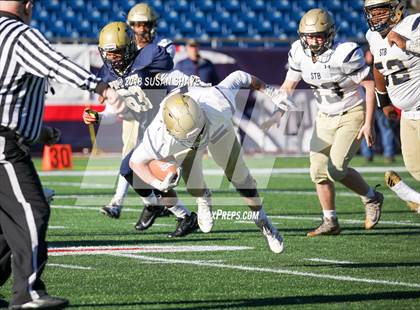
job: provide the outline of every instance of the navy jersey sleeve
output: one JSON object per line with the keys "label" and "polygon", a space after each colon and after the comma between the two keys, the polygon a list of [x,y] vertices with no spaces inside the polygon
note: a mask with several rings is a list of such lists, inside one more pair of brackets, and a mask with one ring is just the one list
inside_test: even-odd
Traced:
{"label": "navy jersey sleeve", "polygon": [[108,66],[104,64],[100,69],[97,74],[97,76],[101,78],[104,82],[108,83],[115,79],[115,78],[112,77],[111,71]]}
{"label": "navy jersey sleeve", "polygon": [[149,44],[141,49],[135,60],[133,65],[137,71],[147,67],[151,73],[155,73],[159,72],[172,70],[174,65],[173,61],[171,57],[165,50],[165,49],[155,44]]}

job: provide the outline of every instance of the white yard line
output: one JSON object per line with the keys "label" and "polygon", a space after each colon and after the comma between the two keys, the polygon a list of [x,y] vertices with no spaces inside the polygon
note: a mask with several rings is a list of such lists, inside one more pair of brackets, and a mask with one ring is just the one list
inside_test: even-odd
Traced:
{"label": "white yard line", "polygon": [[377,279],[361,278],[346,276],[340,276],[329,274],[320,274],[308,272],[303,272],[285,269],[262,268],[258,267],[238,265],[223,264],[189,260],[173,259],[169,259],[132,254],[114,253],[109,253],[109,255],[136,259],[146,261],[150,261],[167,263],[191,265],[205,267],[212,267],[237,270],[248,271],[272,273],[315,278],[335,280],[345,282],[353,282],[384,285],[389,286],[397,286],[413,288],[420,288],[420,283],[413,283],[394,281],[383,280]]}
{"label": "white yard line", "polygon": [[46,186],[55,186],[60,187],[58,186],[65,187],[74,187],[81,188],[82,183],[83,184],[83,188],[86,189],[114,189],[115,186],[112,184],[89,183],[73,182],[63,182],[43,181],[42,184]]}
{"label": "white yard line", "polygon": [[[53,171],[39,172],[39,176],[117,176],[120,172],[116,170],[86,170],[84,171]],[[294,174],[309,174],[309,168],[251,168],[250,170],[252,175]],[[361,173],[383,173],[389,170],[393,170],[397,172],[407,172],[406,167],[387,167],[372,166],[368,167],[352,167]],[[219,176],[223,175],[223,171],[220,169],[204,169],[204,175],[212,176],[211,175]]]}
{"label": "white yard line", "polygon": [[346,261],[341,261],[328,259],[314,258],[304,258],[303,260],[315,262],[329,263],[334,264],[355,264],[354,262]]}
{"label": "white yard line", "polygon": [[85,270],[92,270],[93,268],[91,267],[87,267],[74,265],[60,264],[48,263],[47,266],[54,267],[58,267],[68,269]]}
{"label": "white yard line", "polygon": [[101,255],[113,253],[127,254],[128,253],[167,253],[190,252],[204,252],[227,251],[240,251],[253,249],[252,247],[242,246],[193,246],[173,245],[169,246],[161,245],[140,245],[136,246],[126,245],[127,246],[122,245],[120,246],[98,246],[74,247],[48,248],[48,256],[64,256],[87,255]]}
{"label": "white yard line", "polygon": [[64,229],[67,227],[63,226],[48,226],[48,229]]}

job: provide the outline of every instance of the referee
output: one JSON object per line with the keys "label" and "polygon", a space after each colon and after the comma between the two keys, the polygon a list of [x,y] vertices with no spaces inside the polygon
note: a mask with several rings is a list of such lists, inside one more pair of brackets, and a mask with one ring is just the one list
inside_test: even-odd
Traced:
{"label": "referee", "polygon": [[47,253],[46,234],[50,212],[50,208],[45,198],[39,178],[28,151],[28,145],[38,139],[41,130],[44,106],[44,97],[48,79],[50,79],[102,95],[109,104],[119,106],[124,104],[123,99],[104,82],[55,51],[41,33],[29,26],[31,20],[34,0],[0,0],[0,286],[4,284],[13,270],[13,294],[9,308],[14,309],[63,309],[69,302],[65,299],[49,296],[41,279],[42,273],[47,261]]}

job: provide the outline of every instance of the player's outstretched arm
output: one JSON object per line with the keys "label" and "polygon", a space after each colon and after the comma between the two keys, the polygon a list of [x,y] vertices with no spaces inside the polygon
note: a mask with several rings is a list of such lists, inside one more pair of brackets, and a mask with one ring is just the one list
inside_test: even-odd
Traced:
{"label": "player's outstretched arm", "polygon": [[[294,91],[299,81],[285,80],[279,90],[273,88],[275,93],[278,95],[272,99],[275,104],[275,100],[282,102],[286,100],[290,101],[288,98]],[[278,126],[281,119],[286,110],[280,108],[276,105],[276,109],[269,119],[261,124],[261,128],[265,131],[268,131],[272,126],[276,124]],[[263,81],[256,81],[259,79],[254,77],[256,79],[254,83],[258,85]],[[288,105],[292,105],[291,101]],[[289,107],[285,107],[286,109]],[[267,85],[264,86],[267,87]]]}
{"label": "player's outstretched arm", "polygon": [[375,140],[374,129],[374,116],[376,108],[375,91],[374,81],[370,79],[366,79],[359,84],[365,88],[366,96],[366,112],[365,121],[363,125],[359,131],[357,138],[359,140],[364,137],[368,146],[370,147],[374,144]]}

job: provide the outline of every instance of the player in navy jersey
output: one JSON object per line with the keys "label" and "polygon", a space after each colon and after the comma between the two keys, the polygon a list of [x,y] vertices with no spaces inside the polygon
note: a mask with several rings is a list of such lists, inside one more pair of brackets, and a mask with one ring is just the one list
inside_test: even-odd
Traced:
{"label": "player in navy jersey", "polygon": [[[166,94],[168,85],[178,86],[178,83],[187,83],[194,80],[178,71],[170,71],[174,65],[171,56],[161,47],[152,43],[145,45],[142,49],[137,49],[126,24],[122,22],[112,22],[104,27],[101,31],[99,39],[99,49],[105,64],[97,74],[125,99],[125,104],[120,106],[107,105],[104,112],[100,113],[87,109],[84,114],[84,121],[88,124],[99,121],[104,124],[114,122],[119,116],[123,121],[123,157],[126,157],[142,137],[144,132],[159,110],[159,104]],[[180,225],[184,228],[174,236],[181,236],[196,229],[197,222],[195,213],[190,213],[176,197],[176,193],[172,190],[165,193],[154,191],[148,186],[138,185],[129,167],[125,165],[123,160],[124,180],[131,184],[137,193],[142,197],[145,207],[139,220],[135,227],[139,230],[144,230],[151,226],[157,215],[162,212],[165,206],[180,219]],[[120,215],[122,204],[116,206],[112,205],[103,207],[100,212],[117,219]],[[163,201],[162,196],[167,199]]]}

